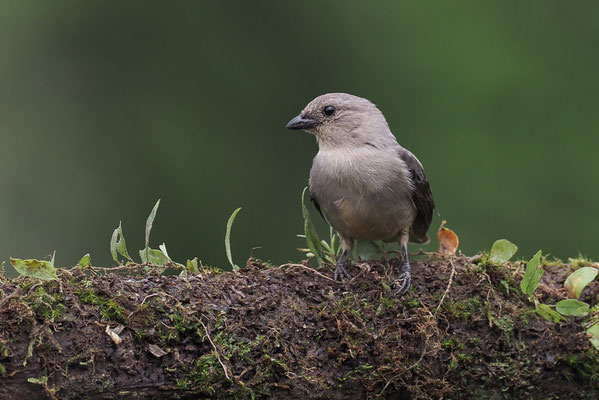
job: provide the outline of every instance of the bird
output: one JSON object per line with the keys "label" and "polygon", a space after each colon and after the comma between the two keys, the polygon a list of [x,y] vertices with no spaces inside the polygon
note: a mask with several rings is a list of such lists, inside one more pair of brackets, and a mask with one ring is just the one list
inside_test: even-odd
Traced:
{"label": "bird", "polygon": [[411,274],[407,247],[408,241],[426,245],[430,240],[427,233],[430,226],[435,206],[431,189],[423,167],[415,155],[400,145],[391,131],[383,114],[372,102],[364,98],[345,93],[329,93],[317,97],[308,103],[301,112],[287,123],[286,128],[294,130],[302,130],[315,135],[319,149],[313,160],[310,172],[309,187],[311,199],[319,212],[336,231],[341,240],[342,252],[335,265],[334,280],[343,282],[351,277],[346,268],[348,256],[354,248],[355,240],[381,240],[387,242],[398,242],[401,247],[402,260],[398,274],[392,285],[392,295],[402,297],[408,290],[411,283]]}

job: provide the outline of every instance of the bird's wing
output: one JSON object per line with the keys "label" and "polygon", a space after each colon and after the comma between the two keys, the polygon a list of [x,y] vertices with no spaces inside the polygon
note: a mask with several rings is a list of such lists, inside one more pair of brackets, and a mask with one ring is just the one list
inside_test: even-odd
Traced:
{"label": "bird's wing", "polygon": [[318,211],[322,217],[326,222],[326,218],[325,218],[320,206],[316,198],[311,194],[311,196],[310,198],[313,203],[315,207]]}
{"label": "bird's wing", "polygon": [[400,158],[404,161],[409,170],[410,176],[413,186],[412,201],[417,210],[417,214],[412,226],[412,231],[416,239],[420,242],[428,242],[427,232],[431,223],[433,214],[435,207],[431,190],[423,166],[415,156],[411,152],[404,148],[400,148],[399,153]]}

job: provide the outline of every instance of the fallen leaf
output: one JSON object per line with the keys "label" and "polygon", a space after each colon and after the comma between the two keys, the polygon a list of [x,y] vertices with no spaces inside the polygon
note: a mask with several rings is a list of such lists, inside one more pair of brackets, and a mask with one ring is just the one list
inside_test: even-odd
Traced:
{"label": "fallen leaf", "polygon": [[446,254],[455,255],[457,249],[459,245],[459,238],[451,229],[445,228],[446,221],[443,220],[437,234],[439,241],[439,253]]}
{"label": "fallen leaf", "polygon": [[159,358],[167,354],[169,354],[157,345],[153,344],[150,344],[149,346],[149,350],[151,354],[158,358]]}

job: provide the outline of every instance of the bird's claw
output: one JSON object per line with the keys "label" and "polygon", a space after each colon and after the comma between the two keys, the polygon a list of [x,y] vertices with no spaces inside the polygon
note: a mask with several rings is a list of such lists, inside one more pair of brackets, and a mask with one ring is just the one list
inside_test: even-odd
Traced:
{"label": "bird's claw", "polygon": [[337,262],[334,274],[334,280],[344,282],[346,278],[347,279],[351,278],[349,274],[345,268],[345,260],[346,259],[342,258]]}
{"label": "bird's claw", "polygon": [[395,288],[391,291],[391,295],[400,297],[404,295],[408,290],[410,286],[411,282],[411,277],[410,268],[409,264],[404,264],[397,278],[392,285]]}

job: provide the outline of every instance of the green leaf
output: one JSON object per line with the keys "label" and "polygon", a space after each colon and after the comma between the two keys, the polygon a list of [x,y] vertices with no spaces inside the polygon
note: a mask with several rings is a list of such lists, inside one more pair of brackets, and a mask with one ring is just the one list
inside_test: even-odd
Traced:
{"label": "green leaf", "polygon": [[549,321],[554,323],[558,323],[566,319],[555,311],[549,306],[545,304],[536,302],[535,307],[535,311],[542,317]]}
{"label": "green leaf", "polygon": [[146,248],[139,251],[140,256],[142,263],[146,263],[154,265],[160,265],[162,266],[166,264],[171,261],[168,256],[164,254],[162,250],[156,249]]}
{"label": "green leaf", "polygon": [[517,246],[509,241],[505,239],[500,239],[495,241],[492,247],[490,254],[489,260],[496,264],[503,264],[508,261],[515,254],[517,250]]}
{"label": "green leaf", "polygon": [[590,327],[586,330],[587,335],[591,343],[595,348],[595,349],[599,351],[599,322],[596,322],[595,324]]}
{"label": "green leaf", "polygon": [[156,203],[147,219],[145,227],[145,243],[146,255],[146,259],[150,259],[149,252],[149,247],[150,233],[152,229],[153,224],[160,202],[160,198]]}
{"label": "green leaf", "polygon": [[118,226],[113,233],[110,244],[110,249],[112,257],[115,262],[119,263],[118,254],[120,254],[126,258],[130,261],[132,260],[128,253],[124,236],[122,230],[122,225],[120,221]]}
{"label": "green leaf", "polygon": [[337,233],[333,228],[333,227],[329,225],[330,235],[330,244],[332,251],[332,255],[335,257],[340,255],[342,251],[342,246],[338,243],[340,239]]}
{"label": "green leaf", "polygon": [[238,273],[239,267],[232,261],[231,246],[230,239],[231,229],[236,216],[241,209],[241,206],[233,212],[229,218],[226,226],[225,243],[226,256],[235,273]]}
{"label": "green leaf", "polygon": [[591,267],[581,267],[568,276],[564,284],[565,289],[569,296],[573,298],[578,298],[583,290],[590,282],[594,280],[598,273],[597,268]]}
{"label": "green leaf", "polygon": [[88,253],[81,258],[77,264],[79,269],[83,269],[88,267],[91,265],[91,261],[90,254]]}
{"label": "green leaf", "polygon": [[198,260],[199,259],[195,258],[191,260],[187,260],[187,261],[186,265],[188,273],[193,274],[197,274],[199,273]]}
{"label": "green leaf", "polygon": [[45,385],[47,384],[48,377],[47,376],[43,376],[39,378],[31,377],[27,379],[27,382],[34,384]]}
{"label": "green leaf", "polygon": [[522,280],[520,285],[522,292],[530,296],[531,296],[538,286],[539,282],[544,271],[539,265],[542,251],[540,249],[532,258],[527,264],[525,273]]}
{"label": "green leaf", "polygon": [[172,260],[168,254],[167,250],[166,245],[164,242],[163,244],[159,245],[159,248],[166,257],[169,260],[167,261],[172,261]]}
{"label": "green leaf", "polygon": [[[113,231],[113,233],[110,242],[110,252],[114,261],[118,263],[117,243],[119,235],[119,228],[118,228]],[[120,223],[119,226],[120,228]]]}
{"label": "green leaf", "polygon": [[302,213],[304,221],[304,229],[306,241],[307,246],[313,254],[316,259],[319,266],[321,266],[323,262],[322,253],[323,255],[323,248],[317,233],[311,219],[309,211],[305,203],[305,194],[309,187],[305,187],[302,193],[301,203],[302,207]]}
{"label": "green leaf", "polygon": [[34,259],[22,259],[10,258],[11,264],[20,275],[30,277],[36,278],[47,281],[52,280],[58,280],[55,267],[51,264],[53,263],[47,261]]}
{"label": "green leaf", "polygon": [[556,304],[556,310],[561,314],[567,316],[576,316],[583,317],[589,314],[589,310],[590,308],[589,304],[579,301],[575,299],[568,299],[560,301]]}

